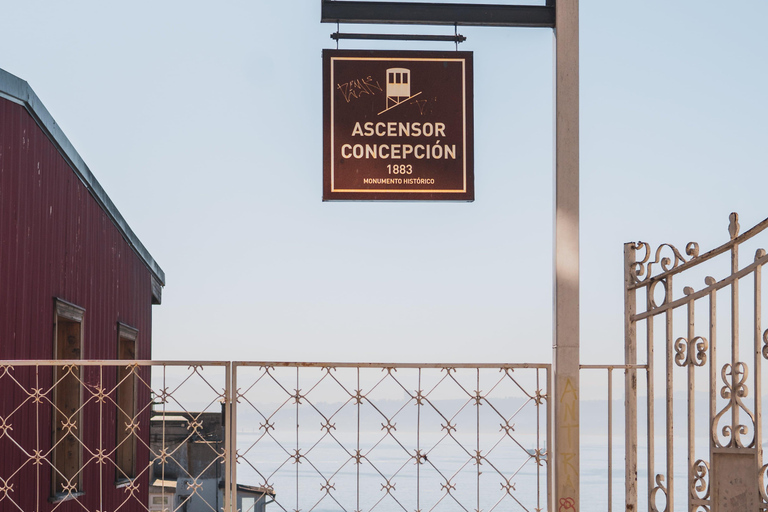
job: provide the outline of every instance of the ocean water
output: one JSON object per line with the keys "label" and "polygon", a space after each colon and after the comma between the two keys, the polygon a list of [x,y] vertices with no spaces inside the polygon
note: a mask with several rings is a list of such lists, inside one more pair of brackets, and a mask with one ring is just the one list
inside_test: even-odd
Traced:
{"label": "ocean water", "polygon": [[[441,435],[415,437],[401,432],[394,438],[378,432],[368,432],[360,435],[360,464],[355,457],[358,447],[357,436],[327,436],[316,442],[300,442],[300,463],[295,459],[296,439],[273,440],[254,433],[239,433],[237,442],[241,460],[237,470],[237,482],[249,485],[271,485],[276,493],[276,501],[268,505],[267,510],[336,511],[349,511],[484,510],[546,510],[546,465],[538,466],[529,451],[535,450],[536,438],[494,438],[495,445],[483,447],[479,467],[476,458],[477,442]],[[415,455],[416,445],[426,457],[417,465]],[[339,445],[342,437],[346,447]]]}
{"label": "ocean water", "polygon": [[[267,511],[298,510],[303,512],[364,511],[512,511],[558,510],[547,505],[547,465],[537,466],[535,459],[529,456],[529,448],[522,449],[517,443],[500,443],[485,453],[478,470],[473,450],[459,447],[453,438],[442,436],[422,437],[418,442],[428,459],[417,466],[408,446],[378,432],[368,432],[360,435],[360,449],[365,456],[358,465],[355,460],[356,437],[336,436],[352,446],[344,449],[334,438],[328,436],[312,444],[300,439],[300,464],[295,460],[296,438],[276,440],[253,433],[238,433],[238,450],[241,456],[237,471],[237,482],[249,485],[271,485],[276,493],[276,500],[267,506]],[[580,473],[581,483],[581,511],[607,511],[609,499],[608,447],[606,436],[582,436]],[[624,448],[622,439],[615,439],[613,449],[613,466],[610,476],[613,510],[624,510]],[[675,509],[686,510],[687,482],[685,445],[681,439],[676,444]],[[647,510],[648,477],[645,446],[639,447],[638,489],[640,510]],[[536,443],[535,438],[522,436],[518,441],[523,445]],[[656,473],[663,472],[663,455],[658,453]],[[660,510],[664,510],[664,494],[659,492],[656,503]]]}
{"label": "ocean water", "polygon": [[[606,436],[582,436],[580,473],[581,483],[581,509],[592,511],[608,511],[608,484],[609,480],[608,465],[608,445]],[[649,489],[656,486],[655,476],[666,472],[666,457],[662,441],[658,439],[655,449],[655,467],[650,479],[651,484],[649,488],[649,477],[647,459],[647,447],[641,435],[638,446],[638,476],[637,480],[638,510],[648,510],[648,499]],[[687,510],[688,491],[687,456],[687,440],[677,435],[674,439],[674,510]],[[625,471],[624,440],[620,437],[613,441],[613,462],[610,480],[612,484],[612,511],[625,511]],[[706,451],[708,438],[697,438],[697,458],[708,458]],[[666,498],[663,492],[656,492],[656,508],[664,511]],[[663,484],[669,488],[669,478],[665,478]]]}

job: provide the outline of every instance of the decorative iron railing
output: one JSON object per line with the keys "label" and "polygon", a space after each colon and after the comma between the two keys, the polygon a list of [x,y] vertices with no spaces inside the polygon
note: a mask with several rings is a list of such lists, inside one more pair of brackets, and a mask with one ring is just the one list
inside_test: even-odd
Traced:
{"label": "decorative iron railing", "polygon": [[[756,243],[751,239],[768,227],[768,218],[741,235],[736,213],[730,215],[730,241],[702,255],[696,242],[687,244],[684,254],[670,244],[663,244],[654,251],[647,242],[625,244],[625,284],[626,296],[625,325],[626,363],[636,364],[639,340],[644,340],[647,375],[645,463],[650,476],[645,490],[649,511],[670,511],[674,510],[717,511],[768,510],[768,495],[763,478],[766,472],[762,450],[763,427],[761,418],[763,378],[762,359],[768,357],[768,332],[762,328],[762,269],[768,260],[764,249],[753,246],[754,258],[742,267],[739,261],[739,250]],[[628,434],[628,466],[637,466],[637,429]],[[627,504],[637,510],[637,488],[627,487]],[[658,415],[654,384],[663,386],[662,413]],[[627,389],[627,401],[637,401],[636,387]],[[745,299],[751,304],[747,309],[739,306]],[[681,422],[686,426],[682,429],[674,429]],[[656,375],[658,366],[664,369]]]}
{"label": "decorative iron railing", "polygon": [[550,365],[417,365],[328,363],[104,361],[0,361],[0,509],[25,511],[70,510],[101,511],[193,511],[332,510],[551,510],[547,442],[551,430],[548,401]]}
{"label": "decorative iron railing", "polygon": [[[0,509],[11,511],[82,510],[91,511],[178,510],[220,510],[227,504],[227,493],[218,491],[217,470],[228,469],[225,443],[206,444],[211,431],[221,436],[222,430],[204,429],[203,418],[212,415],[220,425],[223,410],[220,404],[228,395],[230,362],[89,361],[0,361]],[[188,464],[191,446],[196,446],[196,457],[203,465]]]}
{"label": "decorative iron railing", "polygon": [[[628,442],[637,442],[638,411],[636,402],[628,401],[626,390],[633,390],[633,396],[638,390],[636,386],[640,383],[641,393],[645,397],[644,378],[637,379],[639,373],[642,378],[647,369],[647,365],[612,365],[584,364],[579,367],[582,372],[582,398],[580,406],[582,410],[581,449],[582,454],[581,475],[581,509],[611,512],[615,510],[626,510],[625,496],[648,478],[645,466],[625,455],[638,451],[636,444],[628,446]],[[641,499],[639,511],[643,509],[645,501]]]}
{"label": "decorative iron railing", "polygon": [[245,474],[256,478],[260,487],[291,489],[278,493],[275,503],[282,510],[486,510],[544,510],[548,505],[548,481],[546,442],[549,418],[547,404],[549,365],[448,365],[237,363],[235,369],[237,396],[237,417],[240,425],[253,425],[251,433],[238,432],[238,478]]}

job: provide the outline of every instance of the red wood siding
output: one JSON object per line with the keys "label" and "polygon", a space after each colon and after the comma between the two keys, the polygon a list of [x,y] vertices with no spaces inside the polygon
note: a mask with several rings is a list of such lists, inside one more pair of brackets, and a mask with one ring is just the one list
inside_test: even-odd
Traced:
{"label": "red wood siding", "polygon": [[[54,296],[85,309],[83,328],[83,359],[115,359],[117,355],[117,321],[138,328],[137,358],[151,359],[152,292],[150,272],[66,161],[24,107],[0,97],[0,360],[53,358]],[[50,405],[43,407],[26,406],[12,416],[13,436],[25,449],[38,444],[46,451],[50,448]],[[100,504],[99,472],[103,472],[104,482],[114,482],[114,466],[87,462],[84,477],[84,503],[91,510],[115,510],[125,497],[124,490],[116,489],[105,493]],[[106,449],[114,449],[115,427],[114,407],[89,406],[84,409],[83,434],[86,447],[98,447],[100,422]],[[44,495],[50,487],[50,466],[37,467],[28,462],[22,471],[13,477],[14,487],[13,498],[26,510],[36,510],[34,484],[39,469]],[[29,458],[16,446],[0,435],[0,478],[5,479]],[[0,391],[0,417],[5,417],[27,397],[20,389],[10,392]],[[53,372],[44,367],[39,373],[41,387],[49,389]],[[141,438],[149,443],[148,410],[141,422]],[[85,368],[86,382],[97,383],[99,368]],[[115,369],[104,370],[104,384],[114,386]],[[138,470],[148,464],[148,452],[139,450]],[[64,503],[57,510],[83,510],[77,503]],[[139,409],[149,400],[149,392],[141,392]],[[140,501],[146,504],[147,490],[145,482],[141,489]],[[41,501],[41,512],[53,508],[46,498]],[[91,457],[84,449],[84,461]],[[0,385],[7,386],[7,378]]]}

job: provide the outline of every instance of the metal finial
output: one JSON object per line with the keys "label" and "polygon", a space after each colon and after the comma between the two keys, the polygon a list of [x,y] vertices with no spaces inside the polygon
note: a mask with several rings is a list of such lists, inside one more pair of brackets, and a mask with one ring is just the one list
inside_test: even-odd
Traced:
{"label": "metal finial", "polygon": [[729,233],[732,240],[736,238],[739,234],[740,226],[738,222],[738,213],[732,212],[729,216],[730,221],[729,228]]}

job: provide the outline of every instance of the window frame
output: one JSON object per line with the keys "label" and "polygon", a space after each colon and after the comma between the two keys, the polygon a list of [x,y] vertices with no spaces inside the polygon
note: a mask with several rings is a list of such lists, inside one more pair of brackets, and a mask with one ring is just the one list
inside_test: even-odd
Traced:
{"label": "window frame", "polygon": [[[75,367],[70,376],[66,367],[55,365],[52,372],[53,381],[51,434],[52,438],[51,461],[51,496],[49,501],[56,502],[78,497],[84,494],[82,473],[83,463],[82,429],[83,425],[83,405],[82,366]],[[67,360],[82,359],[84,340],[84,323],[85,309],[54,296],[53,355],[55,360]],[[74,398],[74,407],[76,412],[74,433],[63,434],[56,426],[71,399]],[[69,350],[77,352],[76,357],[62,357],[67,349],[63,337],[68,330],[75,330],[76,345]],[[70,435],[74,436],[77,447],[74,456],[61,460],[62,453],[65,453],[66,439]],[[64,479],[70,482],[74,477],[74,490],[65,491],[56,488]],[[75,467],[74,474],[70,479],[66,476],[69,472],[68,467]],[[61,394],[72,385],[72,390],[68,394],[76,394],[74,397]],[[72,383],[73,378],[80,382]]]}
{"label": "window frame", "polygon": [[[122,390],[127,383],[129,388],[130,404],[127,404],[134,420],[138,413],[138,379],[136,373],[131,370],[130,366],[119,365],[116,369],[115,408],[115,485],[121,487],[134,480],[137,475],[136,463],[137,453],[137,437],[135,432],[129,433],[120,426],[125,424],[121,417],[121,410],[125,411],[125,407]],[[117,322],[117,360],[136,360],[138,329],[121,322]],[[130,345],[134,358],[125,357],[124,345]],[[129,437],[128,447],[121,449],[121,445]],[[129,463],[131,467],[126,467]]]}

